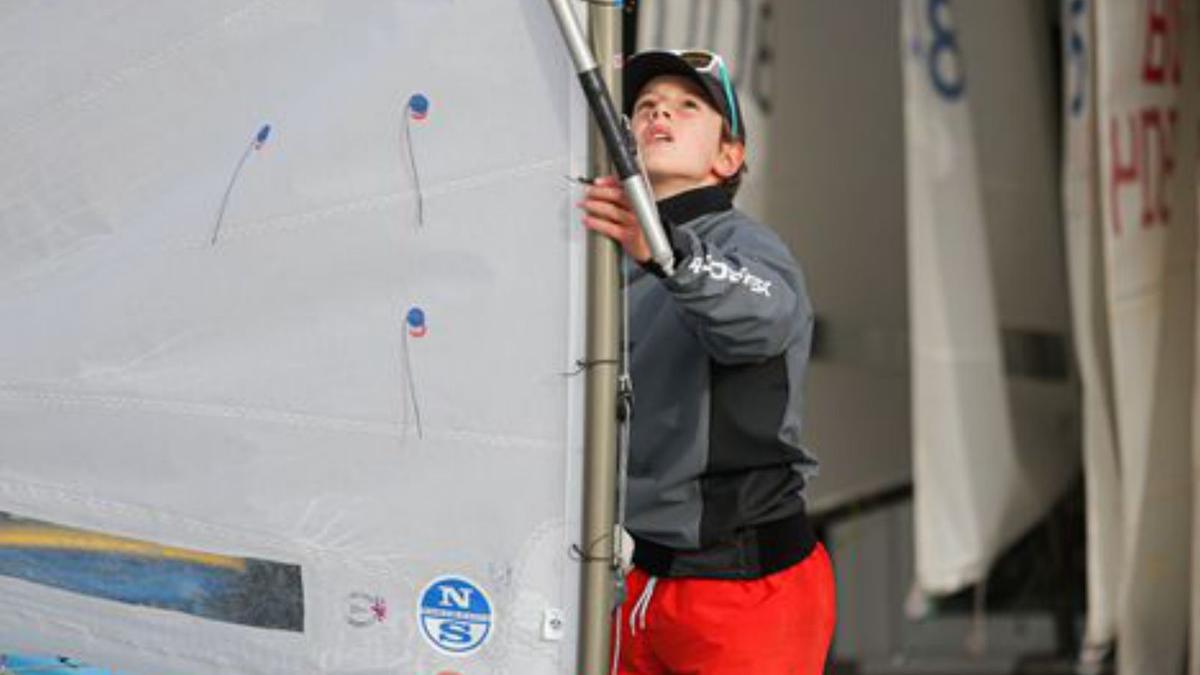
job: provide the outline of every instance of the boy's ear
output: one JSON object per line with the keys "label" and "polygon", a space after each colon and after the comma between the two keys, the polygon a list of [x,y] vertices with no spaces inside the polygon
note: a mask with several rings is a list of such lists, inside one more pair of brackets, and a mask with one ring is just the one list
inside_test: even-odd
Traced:
{"label": "boy's ear", "polygon": [[736,175],[741,168],[745,160],[745,145],[740,142],[731,142],[722,140],[720,146],[719,152],[712,169],[723,179],[728,179]]}

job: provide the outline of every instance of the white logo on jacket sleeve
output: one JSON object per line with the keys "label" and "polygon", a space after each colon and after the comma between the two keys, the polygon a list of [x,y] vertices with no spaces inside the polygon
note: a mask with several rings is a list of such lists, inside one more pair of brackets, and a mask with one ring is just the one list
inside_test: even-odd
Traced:
{"label": "white logo on jacket sleeve", "polygon": [[706,274],[715,281],[727,281],[734,284],[741,284],[745,286],[752,292],[769,298],[771,281],[766,281],[752,274],[744,267],[736,269],[724,261],[712,259],[711,253],[703,258],[693,257],[688,267],[691,272],[698,274],[702,273]]}

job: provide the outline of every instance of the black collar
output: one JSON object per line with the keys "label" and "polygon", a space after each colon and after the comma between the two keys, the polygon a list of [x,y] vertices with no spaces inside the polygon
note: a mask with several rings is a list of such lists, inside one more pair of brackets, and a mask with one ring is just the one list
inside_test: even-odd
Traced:
{"label": "black collar", "polygon": [[673,226],[682,225],[705,214],[727,211],[733,208],[732,201],[725,189],[719,186],[707,186],[687,191],[662,200],[657,203],[660,215],[664,222]]}

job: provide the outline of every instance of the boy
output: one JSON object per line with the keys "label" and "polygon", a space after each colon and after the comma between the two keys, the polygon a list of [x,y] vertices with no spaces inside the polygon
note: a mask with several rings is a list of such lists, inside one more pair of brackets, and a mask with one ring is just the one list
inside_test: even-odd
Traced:
{"label": "boy", "polygon": [[629,276],[631,370],[636,391],[632,420],[626,525],[635,541],[634,566],[614,637],[619,673],[644,675],[668,673],[782,675],[820,675],[834,626],[834,581],[828,556],[808,525],[802,491],[817,462],[800,447],[800,391],[810,349],[813,315],[798,267],[777,235],[732,207],[745,160],[745,125],[724,63],[714,53],[653,51],[635,54],[625,66],[625,108],[677,260],[675,274],[663,278],[646,266],[651,254],[617,179],[604,177],[586,191],[584,225],[617,241],[632,260],[642,265]]}

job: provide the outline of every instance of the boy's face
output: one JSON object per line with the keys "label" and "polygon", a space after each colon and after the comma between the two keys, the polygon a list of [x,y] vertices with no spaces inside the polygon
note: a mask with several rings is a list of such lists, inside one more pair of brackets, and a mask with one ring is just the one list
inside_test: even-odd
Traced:
{"label": "boy's face", "polygon": [[657,199],[662,199],[697,187],[720,184],[723,180],[736,174],[744,158],[744,146],[739,142],[722,142],[723,118],[708,102],[698,85],[686,78],[674,74],[655,77],[641,89],[633,107],[632,122],[633,132]]}

